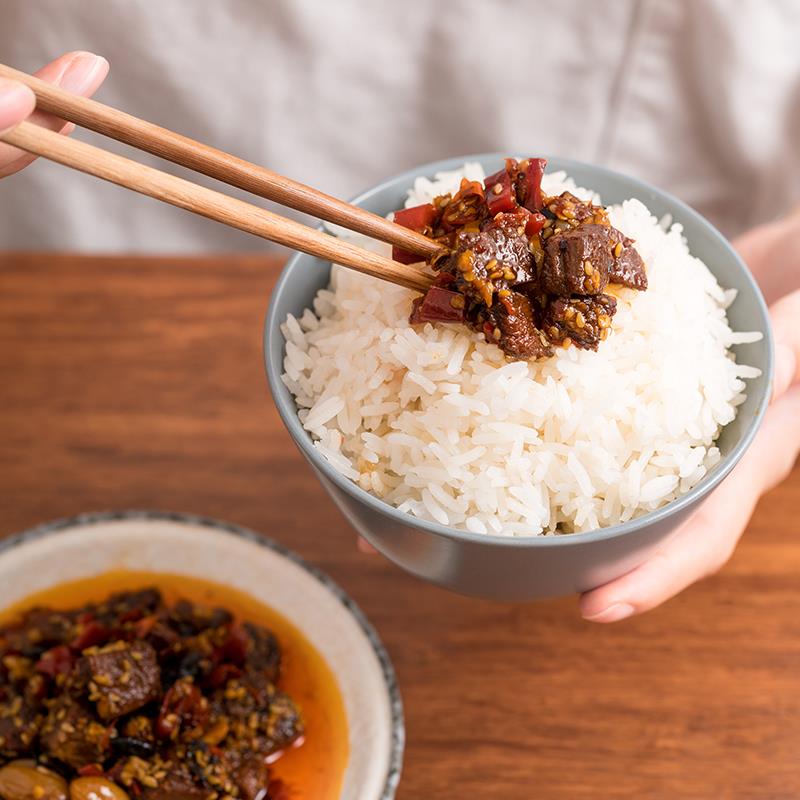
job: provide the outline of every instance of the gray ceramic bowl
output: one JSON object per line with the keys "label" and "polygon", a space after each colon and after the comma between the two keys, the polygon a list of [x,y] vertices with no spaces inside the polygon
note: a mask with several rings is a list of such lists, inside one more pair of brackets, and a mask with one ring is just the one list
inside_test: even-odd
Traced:
{"label": "gray ceramic bowl", "polygon": [[[498,537],[468,533],[408,515],[377,499],[337,472],[314,448],[309,434],[301,427],[293,398],[280,379],[284,355],[284,341],[279,327],[289,313],[299,316],[329,280],[330,264],[306,255],[297,255],[289,261],[272,295],[265,331],[265,357],[270,388],[285,426],[332,498],[360,535],[394,563],[418,577],[465,594],[508,600],[526,600],[585,591],[618,577],[637,566],[696,509],[741,458],[762,422],[769,398],[772,376],[772,342],[766,305],[749,271],[724,237],[700,215],[674,197],[639,180],[606,169],[552,157],[547,171],[565,170],[581,185],[597,190],[607,205],[633,197],[642,200],[657,217],[668,213],[683,226],[692,252],[706,263],[724,287],[738,290],[738,298],[728,312],[733,329],[764,332],[762,341],[735,347],[737,358],[762,370],[760,378],[748,381],[747,398],[734,421],[724,429],[718,443],[723,459],[693,490],[660,509],[626,523],[590,532],[554,537]],[[424,165],[393,178],[358,196],[353,202],[383,216],[403,205],[406,192],[416,177],[459,167],[466,161],[479,161],[489,174],[502,167],[503,157],[497,153],[456,158]]]}

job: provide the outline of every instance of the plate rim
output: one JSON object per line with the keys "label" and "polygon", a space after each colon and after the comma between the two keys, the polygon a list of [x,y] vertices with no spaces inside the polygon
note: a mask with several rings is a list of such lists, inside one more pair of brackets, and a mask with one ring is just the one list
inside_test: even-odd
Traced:
{"label": "plate rim", "polygon": [[35,541],[62,533],[69,529],[120,521],[169,522],[209,529],[235,536],[265,548],[290,561],[308,573],[333,595],[355,621],[365,636],[378,660],[389,701],[391,731],[388,769],[380,800],[394,800],[401,776],[405,743],[405,723],[402,699],[396,673],[388,653],[375,628],[355,601],[325,572],[283,544],[248,527],[198,514],[140,509],[127,509],[115,511],[93,511],[51,520],[9,535],[0,540],[0,559],[6,552]]}

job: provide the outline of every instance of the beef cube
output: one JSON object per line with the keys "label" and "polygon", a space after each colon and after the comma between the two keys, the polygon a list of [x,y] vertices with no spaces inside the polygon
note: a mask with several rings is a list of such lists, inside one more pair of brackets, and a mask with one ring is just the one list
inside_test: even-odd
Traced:
{"label": "beef cube", "polygon": [[214,790],[205,788],[199,783],[194,780],[188,772],[180,771],[172,771],[154,787],[143,787],[139,797],[143,800],[210,800],[219,796]]}
{"label": "beef cube", "polygon": [[284,749],[304,733],[304,725],[300,712],[291,699],[262,676],[249,676],[230,680],[224,688],[216,691],[212,701],[214,717],[226,717],[229,728],[227,743],[236,742],[246,743],[250,749],[261,754],[267,754]]}
{"label": "beef cube", "polygon": [[160,654],[173,648],[180,642],[180,635],[168,624],[167,620],[154,616],[143,620],[142,627],[142,638],[153,646],[156,652]]}
{"label": "beef cube", "polygon": [[612,241],[609,228],[603,225],[587,224],[551,236],[545,243],[545,254],[540,276],[541,287],[545,292],[555,295],[567,297],[574,294],[592,295],[601,293],[609,281],[608,274],[612,261]]}
{"label": "beef cube", "polygon": [[72,637],[75,625],[75,614],[54,611],[49,609],[35,608],[29,611],[20,623],[5,628],[0,636],[0,653],[13,653],[36,659],[44,651],[69,641]]}
{"label": "beef cube", "polygon": [[616,310],[616,299],[610,295],[601,295],[566,298],[552,298],[545,308],[543,325],[544,330],[551,342],[564,344],[567,340],[582,349],[590,349],[596,351],[600,341],[606,338],[610,329],[610,322]]}
{"label": "beef cube", "polygon": [[459,279],[458,287],[460,291],[488,306],[492,304],[494,290],[518,283],[525,283],[536,279],[525,231],[525,220],[514,214],[498,214],[496,218],[487,224],[482,231],[465,231],[458,234],[455,251],[451,259],[449,268]]}
{"label": "beef cube", "polygon": [[54,646],[65,643],[71,638],[75,623],[76,612],[62,612],[49,609],[33,609],[26,614],[23,625],[28,631],[28,638],[44,650]]}
{"label": "beef cube", "polygon": [[151,645],[143,641],[136,641],[132,643],[117,642],[102,648],[86,650],[78,668],[89,675],[89,698],[96,703],[97,714],[103,721],[109,721],[135,710],[158,698],[161,690],[160,675],[155,652]]}
{"label": "beef cube", "polygon": [[304,732],[304,723],[299,710],[292,699],[286,694],[282,692],[276,692],[272,697],[261,730],[262,737],[259,751],[269,753],[284,749],[298,739]]}
{"label": "beef cube", "polygon": [[644,263],[639,253],[633,246],[633,241],[615,229],[611,229],[614,245],[613,253],[614,257],[608,271],[609,282],[621,285],[641,291],[646,290],[648,285],[647,276]]}
{"label": "beef cube", "polygon": [[149,762],[135,756],[128,759],[118,770],[120,783],[132,790],[131,794],[145,800],[209,800],[220,795],[211,788],[205,788],[192,773],[187,765],[185,756],[163,761],[159,756]]}
{"label": "beef cube", "polygon": [[497,300],[487,314],[488,326],[484,332],[488,341],[496,343],[510,358],[522,360],[537,359],[552,355],[552,350],[541,331],[536,327],[530,302],[526,296],[516,292],[510,292],[510,294]]}
{"label": "beef cube", "polygon": [[0,701],[0,755],[6,758],[13,758],[28,754],[41,726],[42,718],[38,705],[19,695],[14,694]]}
{"label": "beef cube", "polygon": [[113,594],[103,603],[92,610],[98,621],[105,625],[114,627],[126,622],[133,621],[153,614],[162,603],[162,597],[160,591],[154,587],[141,590],[121,592]]}
{"label": "beef cube", "polygon": [[215,628],[232,623],[233,618],[230,612],[221,608],[210,608],[196,605],[186,600],[179,600],[169,614],[169,624],[182,636],[193,636],[210,628]]}
{"label": "beef cube", "polygon": [[49,712],[41,728],[40,743],[43,751],[52,757],[76,769],[91,763],[98,763],[104,760],[109,748],[110,736],[109,729],[97,721],[88,709],[70,698],[63,696],[50,703]]}
{"label": "beef cube", "polygon": [[236,781],[242,800],[262,800],[270,784],[269,770],[263,758],[253,755],[248,757],[243,761],[236,774]]}
{"label": "beef cube", "polygon": [[243,627],[249,639],[249,644],[246,651],[245,662],[245,668],[263,673],[271,681],[277,681],[280,671],[282,653],[278,641],[273,632],[253,623],[245,622]]}
{"label": "beef cube", "polygon": [[591,202],[582,200],[566,190],[560,196],[547,198],[544,211],[546,215],[553,219],[561,220],[575,226],[591,222],[604,224],[607,218],[605,209],[601,206],[595,206]]}

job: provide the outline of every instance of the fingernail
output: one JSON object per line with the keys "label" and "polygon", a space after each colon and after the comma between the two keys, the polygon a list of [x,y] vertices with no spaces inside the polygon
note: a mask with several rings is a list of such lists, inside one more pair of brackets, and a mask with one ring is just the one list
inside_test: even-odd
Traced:
{"label": "fingernail", "polygon": [[609,623],[619,621],[628,617],[634,613],[634,607],[627,603],[615,603],[596,614],[590,615],[584,615],[584,619],[588,621],[604,623]]}
{"label": "fingernail", "polygon": [[77,94],[81,93],[93,84],[99,72],[108,69],[108,64],[105,58],[88,52],[82,52],[77,54],[69,63],[57,82],[59,86],[67,91]]}
{"label": "fingernail", "polygon": [[359,537],[357,541],[357,546],[359,550],[363,553],[368,554],[374,554],[377,552],[375,548],[365,540]]}

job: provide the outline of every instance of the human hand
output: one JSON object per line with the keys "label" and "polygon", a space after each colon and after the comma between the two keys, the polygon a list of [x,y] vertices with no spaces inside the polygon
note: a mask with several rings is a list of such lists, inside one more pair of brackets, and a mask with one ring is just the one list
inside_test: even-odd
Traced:
{"label": "human hand", "polygon": [[596,622],[614,622],[653,608],[702,578],[719,570],[729,559],[761,495],[782,481],[791,470],[800,450],[800,284],[800,259],[796,245],[800,231],[800,210],[785,218],[752,230],[734,243],[762,287],[768,301],[773,301],[770,312],[775,342],[775,377],[772,401],[762,426],[751,447],[736,467],[694,515],[643,564],[629,573],[583,595],[580,602],[581,613],[586,619]]}
{"label": "human hand", "polygon": [[[65,54],[35,73],[36,77],[79,95],[91,96],[102,83],[109,70],[108,62],[104,58],[90,53],[78,51]],[[35,97],[31,89],[16,81],[0,78],[0,133],[13,127],[26,119],[39,125],[66,135],[74,129],[74,125],[51,115],[35,110]],[[10,175],[22,169],[34,160],[34,156],[9,145],[0,142],[0,178]]]}

